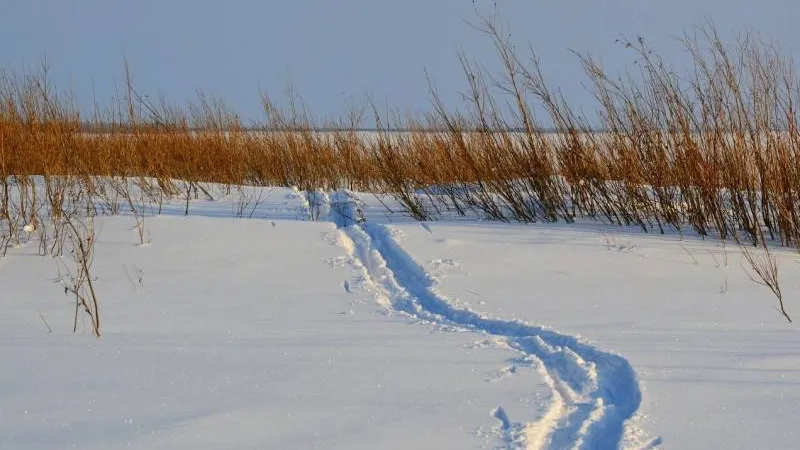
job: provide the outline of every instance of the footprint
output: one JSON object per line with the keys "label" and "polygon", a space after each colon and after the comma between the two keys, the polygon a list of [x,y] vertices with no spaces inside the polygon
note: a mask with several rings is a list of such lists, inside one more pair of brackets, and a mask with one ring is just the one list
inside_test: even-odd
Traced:
{"label": "footprint", "polygon": [[487,378],[486,381],[491,382],[498,382],[515,375],[518,373],[518,366],[514,365],[510,365],[501,369],[495,373],[492,377]]}

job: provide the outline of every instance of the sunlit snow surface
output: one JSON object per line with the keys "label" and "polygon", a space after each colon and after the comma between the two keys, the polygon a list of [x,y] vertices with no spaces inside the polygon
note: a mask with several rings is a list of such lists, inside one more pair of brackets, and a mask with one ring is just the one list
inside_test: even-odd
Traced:
{"label": "sunlit snow surface", "polygon": [[[264,189],[238,219],[242,199],[235,194],[191,202],[188,218],[180,198],[144,223],[151,244],[140,246],[131,216],[99,217],[94,270],[105,334],[98,340],[82,329],[72,335],[72,299],[63,292],[53,258],[37,256],[36,234],[0,262],[0,449],[82,448],[203,449],[319,448],[324,449],[601,448],[793,448],[797,443],[793,425],[800,414],[800,334],[776,313],[770,292],[750,281],[736,247],[689,237],[653,235],[594,223],[513,225],[455,218],[419,225],[386,198],[391,213],[373,195],[357,194],[357,203],[344,193],[306,195],[290,188]],[[800,310],[800,265],[794,252],[777,251],[788,311]],[[309,201],[323,204],[318,222],[309,222]]]}

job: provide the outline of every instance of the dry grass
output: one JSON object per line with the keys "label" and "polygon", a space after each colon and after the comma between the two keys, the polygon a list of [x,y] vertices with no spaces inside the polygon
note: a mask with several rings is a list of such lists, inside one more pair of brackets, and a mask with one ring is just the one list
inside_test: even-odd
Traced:
{"label": "dry grass", "polygon": [[[296,186],[308,192],[340,188],[392,194],[419,220],[431,220],[444,213],[476,213],[491,220],[533,222],[571,221],[586,218],[639,227],[645,232],[690,229],[700,234],[764,247],[771,240],[785,246],[800,246],[800,135],[796,108],[800,99],[794,64],[771,45],[746,35],[729,47],[708,24],[685,36],[684,44],[694,63],[689,71],[675,72],[642,40],[620,43],[636,54],[639,73],[622,79],[608,74],[594,57],[579,55],[597,100],[603,134],[594,132],[589,118],[577,113],[544,79],[537,56],[519,54],[493,19],[484,19],[480,28],[493,42],[505,73],[493,77],[461,54],[470,105],[469,111],[452,112],[431,85],[433,109],[429,116],[388,120],[375,114],[380,131],[372,135],[358,133],[362,116],[354,111],[338,124],[318,124],[296,103],[281,111],[264,95],[265,132],[245,131],[236,113],[219,99],[201,94],[188,106],[152,101],[136,92],[130,78],[110,108],[82,118],[71,98],[50,84],[46,65],[38,73],[0,73],[0,252],[19,239],[23,225],[41,222],[39,210],[62,211],[66,190],[78,186],[101,212],[116,213],[121,196],[134,211],[147,201],[160,205],[164,197],[185,197],[188,215],[190,198],[204,192],[203,183],[215,182],[234,186]],[[44,200],[30,186],[34,176],[43,177],[47,188]],[[556,132],[540,133],[542,120],[533,111],[545,111]],[[118,180],[121,190],[114,192],[97,177]],[[141,243],[145,242],[143,221],[137,223]],[[332,127],[335,132],[315,132],[317,125]],[[133,197],[128,183],[134,183],[142,196]],[[394,127],[410,130],[401,134],[388,131]]]}
{"label": "dry grass", "polygon": [[[795,245],[799,232],[797,147],[800,140],[795,109],[798,85],[792,64],[770,47],[747,36],[729,49],[709,27],[686,39],[686,48],[694,58],[693,73],[675,74],[643,41],[624,43],[638,54],[641,76],[620,80],[606,74],[600,64],[589,56],[580,56],[598,99],[604,133],[596,133],[545,82],[535,57],[523,62],[489,20],[484,31],[494,40],[506,75],[491,78],[462,56],[472,108],[468,112],[451,113],[432,87],[433,115],[379,123],[378,135],[359,134],[360,119],[356,113],[327,133],[316,132],[311,116],[294,105],[282,112],[264,97],[265,132],[244,131],[237,114],[218,99],[200,94],[195,102],[182,107],[162,102],[156,105],[138,94],[130,83],[111,109],[81,118],[70,97],[60,94],[48,83],[46,68],[35,74],[0,74],[0,217],[9,221],[8,203],[10,183],[24,189],[27,176],[80,176],[90,190],[94,177],[113,177],[145,184],[152,198],[196,192],[206,182],[240,185],[292,185],[304,190],[344,188],[393,193],[421,220],[437,215],[421,197],[432,185],[445,194],[455,211],[478,210],[491,219],[525,221],[571,221],[578,217],[600,218],[619,224],[640,226],[646,231],[689,226],[702,235],[718,233],[723,239],[742,232],[756,245],[760,228],[784,245]],[[532,112],[543,107],[555,129],[554,133],[539,132],[541,120]],[[389,132],[393,128],[409,129],[404,133]]]}

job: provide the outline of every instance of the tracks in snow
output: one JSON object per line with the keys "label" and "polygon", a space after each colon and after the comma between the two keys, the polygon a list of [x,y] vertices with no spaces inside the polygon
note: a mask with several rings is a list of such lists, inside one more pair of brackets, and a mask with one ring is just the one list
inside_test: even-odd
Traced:
{"label": "tracks in snow", "polygon": [[621,356],[603,351],[576,338],[522,322],[488,317],[471,310],[454,306],[448,299],[435,290],[435,282],[398,243],[387,226],[371,223],[355,224],[353,202],[346,198],[347,193],[335,192],[331,201],[331,218],[346,237],[343,243],[352,258],[363,266],[366,283],[378,294],[380,301],[388,307],[425,321],[488,334],[504,340],[507,345],[538,362],[538,369],[553,392],[549,408],[538,422],[525,424],[511,422],[501,407],[503,432],[509,448],[546,449],[595,449],[618,448],[622,445],[627,420],[633,416],[641,403],[641,394],[636,376],[630,364]]}

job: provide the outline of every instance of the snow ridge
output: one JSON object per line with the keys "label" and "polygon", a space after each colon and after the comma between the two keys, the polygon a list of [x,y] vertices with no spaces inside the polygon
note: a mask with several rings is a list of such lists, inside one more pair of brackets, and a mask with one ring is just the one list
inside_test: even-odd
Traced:
{"label": "snow ridge", "polygon": [[402,247],[393,236],[391,227],[374,223],[355,223],[354,204],[345,193],[337,192],[332,197],[331,220],[336,223],[345,238],[343,243],[356,263],[363,266],[366,279],[383,303],[398,311],[424,321],[492,335],[504,339],[509,346],[539,362],[539,370],[553,391],[553,396],[548,410],[538,422],[526,424],[513,423],[503,414],[503,429],[520,431],[505,434],[508,448],[547,449],[609,449],[622,447],[626,423],[637,411],[641,402],[641,393],[634,370],[625,358],[599,349],[574,337],[519,321],[492,318],[466,308],[458,307],[436,290],[436,282]]}

